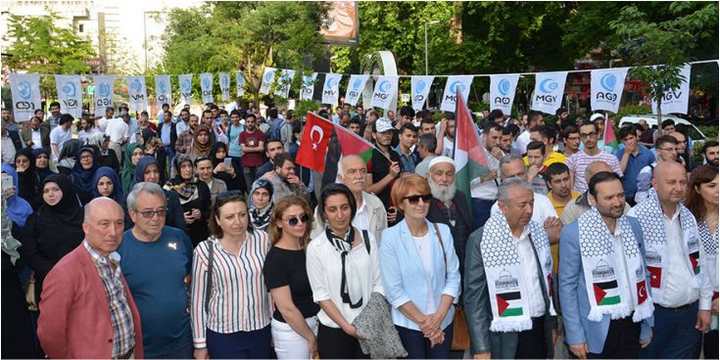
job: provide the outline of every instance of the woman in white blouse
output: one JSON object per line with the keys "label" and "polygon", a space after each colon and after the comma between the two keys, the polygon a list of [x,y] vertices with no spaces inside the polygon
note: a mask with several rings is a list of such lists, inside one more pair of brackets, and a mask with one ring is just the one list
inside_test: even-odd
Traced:
{"label": "woman in white blouse", "polygon": [[321,309],[319,313],[318,350],[320,358],[365,358],[358,342],[356,329],[351,323],[360,314],[369,301],[372,292],[383,293],[380,275],[377,243],[372,234],[366,231],[361,231],[351,225],[357,209],[354,197],[348,187],[343,184],[331,184],[324,188],[318,207],[320,215],[326,224],[326,229],[311,241],[307,250],[307,270],[315,302],[319,304]]}

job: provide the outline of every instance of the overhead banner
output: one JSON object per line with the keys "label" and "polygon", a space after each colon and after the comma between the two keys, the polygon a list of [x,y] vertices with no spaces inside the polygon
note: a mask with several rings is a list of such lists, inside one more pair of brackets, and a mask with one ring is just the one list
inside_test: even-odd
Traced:
{"label": "overhead banner", "polygon": [[128,88],[129,104],[128,102],[129,110],[133,112],[146,111],[147,109],[147,91],[144,76],[132,76],[126,78]]}
{"label": "overhead banner", "polygon": [[276,85],[275,95],[280,96],[284,98],[288,98],[291,85],[295,74],[294,70],[287,69],[283,69]]}
{"label": "overhead banner", "polygon": [[375,107],[379,107],[385,110],[391,109],[390,108],[397,95],[398,83],[398,76],[380,76],[377,81],[372,96],[371,106]]}
{"label": "overhead banner", "polygon": [[514,101],[514,98],[518,81],[520,76],[517,74],[505,74],[501,75],[490,75],[490,110],[500,109],[504,115],[511,115],[512,105]]}
{"label": "overhead banner", "polygon": [[225,73],[223,72],[218,74],[219,80],[219,84],[221,92],[221,96],[223,101],[228,101],[230,98],[230,75],[229,73]]}
{"label": "overhead banner", "polygon": [[603,110],[617,113],[620,105],[626,76],[629,68],[617,68],[615,69],[600,69],[591,71],[591,92],[590,94],[592,111]]}
{"label": "overhead banner", "polygon": [[82,115],[82,96],[81,79],[79,75],[55,75],[56,89],[61,108],[61,112],[70,114],[76,118],[80,118]]}
{"label": "overhead banner", "polygon": [[548,72],[536,74],[535,88],[533,93],[531,110],[541,111],[548,114],[555,115],[556,111],[561,107],[564,91],[565,84],[567,76],[567,72]]}
{"label": "overhead banner", "polygon": [[156,99],[157,105],[161,108],[163,104],[169,104],[172,108],[172,101],[171,80],[169,75],[156,75],[155,78],[155,85]]}
{"label": "overhead banner", "polygon": [[325,78],[322,94],[322,98],[321,103],[335,105],[337,105],[338,101],[339,93],[339,83],[342,77],[342,74],[326,73]]}
{"label": "overhead banner", "polygon": [[430,88],[434,79],[434,76],[411,76],[411,96],[412,106],[415,111],[419,111],[423,109],[425,103],[426,103]]}
{"label": "overhead banner", "polygon": [[260,94],[266,95],[270,94],[270,89],[272,84],[275,77],[275,73],[277,69],[272,67],[266,67],[263,74],[261,84],[259,91]]}
{"label": "overhead banner", "polygon": [[241,97],[244,93],[245,80],[244,75],[242,71],[237,71],[236,74],[236,89],[237,97]]}
{"label": "overhead banner", "polygon": [[29,121],[34,114],[34,109],[42,109],[39,83],[40,79],[40,74],[16,74],[14,73],[9,75],[9,80],[11,84],[11,88],[14,118],[16,122],[22,122]]}
{"label": "overhead banner", "polygon": [[355,107],[367,83],[369,75],[351,75],[348,84],[345,97],[345,102]]}
{"label": "overhead banner", "polygon": [[205,104],[214,102],[213,91],[213,73],[201,73],[200,78],[201,90],[202,100]]}
{"label": "overhead banner", "polygon": [[192,94],[192,80],[193,74],[185,74],[183,75],[179,75],[179,80],[180,92],[183,102],[187,104],[191,104],[193,95]]}
{"label": "overhead banner", "polygon": [[94,93],[95,116],[104,116],[105,114],[106,107],[113,106],[113,101],[114,89],[113,87],[115,76],[111,75],[96,75],[93,79],[95,88]]}
{"label": "overhead banner", "polygon": [[[691,65],[686,65],[681,68],[680,74],[685,80],[681,82],[680,87],[675,90],[669,90],[665,91],[661,101],[661,107],[662,113],[668,114],[673,113],[687,114],[689,101],[689,85],[691,70]],[[654,100],[652,103],[652,109],[654,114],[658,113],[657,105]]]}
{"label": "overhead banner", "polygon": [[456,108],[456,92],[459,90],[462,95],[465,102],[467,102],[473,77],[472,75],[460,75],[458,76],[449,76],[446,83],[441,105],[441,111],[451,112],[454,113]]}
{"label": "overhead banner", "polygon": [[303,75],[302,84],[300,95],[300,100],[311,100],[313,99],[315,83],[318,73],[313,73],[309,75]]}

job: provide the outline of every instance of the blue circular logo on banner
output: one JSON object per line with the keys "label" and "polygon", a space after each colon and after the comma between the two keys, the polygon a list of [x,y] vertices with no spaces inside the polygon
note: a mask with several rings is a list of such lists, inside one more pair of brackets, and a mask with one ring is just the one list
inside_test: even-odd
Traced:
{"label": "blue circular logo on banner", "polygon": [[275,73],[275,71],[273,70],[269,71],[265,74],[265,82],[269,82],[273,80]]}
{"label": "blue circular logo on banner", "polygon": [[104,98],[109,97],[110,93],[110,85],[106,83],[102,83],[98,88],[98,92],[99,96]]}
{"label": "blue circular logo on banner", "polygon": [[352,89],[356,91],[360,89],[359,88],[362,83],[362,79],[360,78],[356,78],[353,82]]}
{"label": "blue circular logo on banner", "polygon": [[614,92],[615,86],[617,82],[617,79],[615,75],[611,73],[607,73],[601,77],[600,84],[604,90],[605,89],[608,92]]}
{"label": "blue circular logo on banner", "polygon": [[378,85],[378,89],[382,92],[386,93],[391,89],[391,85],[389,81],[387,80],[385,80]]}
{"label": "blue circular logo on banner", "polygon": [[311,77],[304,77],[304,81],[303,83],[305,87],[309,87],[313,85],[314,83],[314,79]]}
{"label": "blue circular logo on banner", "polygon": [[159,83],[158,84],[158,92],[163,94],[166,93],[166,84],[165,82],[161,82]]}
{"label": "blue circular logo on banner", "polygon": [[559,87],[559,84],[551,79],[545,79],[540,83],[539,88],[540,92],[546,93],[550,93],[555,90]]}
{"label": "blue circular logo on banner", "polygon": [[137,93],[141,91],[142,87],[141,81],[138,79],[134,79],[132,82],[131,86],[134,91],[135,92]]}
{"label": "blue circular logo on banner", "polygon": [[454,81],[450,86],[450,92],[454,95],[457,91],[464,92],[465,88],[464,84],[460,81]]}
{"label": "blue circular logo on banner", "polygon": [[329,88],[333,88],[338,82],[338,78],[336,77],[327,77],[326,84],[327,87]]}
{"label": "blue circular logo on banner", "polygon": [[181,83],[181,87],[183,92],[190,92],[192,86],[191,81],[191,79],[187,78],[183,78],[182,82]]}
{"label": "blue circular logo on banner", "polygon": [[224,76],[222,77],[221,78],[221,84],[223,88],[225,88],[229,87],[229,77]]}
{"label": "blue circular logo on banner", "polygon": [[30,100],[32,96],[32,91],[30,83],[27,81],[22,81],[18,84],[17,89],[20,97],[24,100]]}
{"label": "blue circular logo on banner", "polygon": [[62,91],[64,95],[70,97],[74,97],[76,94],[76,88],[74,84],[70,82],[66,83],[62,86]]}
{"label": "blue circular logo on banner", "polygon": [[210,88],[210,78],[208,77],[203,77],[202,82],[203,88],[208,89]]}
{"label": "blue circular logo on banner", "polygon": [[426,86],[426,82],[424,80],[420,80],[416,83],[415,90],[416,94],[419,94],[423,92]]}
{"label": "blue circular logo on banner", "polygon": [[500,94],[504,96],[507,96],[510,89],[510,81],[506,79],[502,79],[498,84],[497,88]]}

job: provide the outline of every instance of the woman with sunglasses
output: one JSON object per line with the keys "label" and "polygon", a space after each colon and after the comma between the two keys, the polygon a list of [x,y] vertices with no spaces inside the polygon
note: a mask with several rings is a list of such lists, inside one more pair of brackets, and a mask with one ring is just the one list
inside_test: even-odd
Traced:
{"label": "woman with sunglasses", "polygon": [[378,247],[373,235],[365,230],[361,231],[351,225],[357,210],[355,199],[350,189],[345,184],[330,184],[323,189],[318,207],[318,213],[326,225],[324,231],[316,236],[308,246],[307,255],[308,276],[311,284],[314,301],[322,307],[318,317],[320,324],[318,338],[318,350],[321,358],[365,358],[357,338],[357,332],[352,323],[363,310],[369,301],[373,291],[382,293],[382,289],[378,259]]}
{"label": "woman with sunglasses", "polygon": [[270,223],[270,235],[273,246],[267,256],[263,269],[266,284],[275,305],[272,323],[272,332],[275,351],[279,359],[296,358],[309,358],[317,353],[316,336],[316,316],[320,308],[313,300],[313,296],[306,269],[306,250],[312,225],[311,210],[306,200],[300,196],[291,195],[281,199],[275,206]]}
{"label": "woman with sunglasses", "polygon": [[167,182],[164,188],[175,193],[178,197],[183,210],[186,226],[186,232],[191,239],[194,246],[208,237],[208,220],[210,216],[211,198],[211,194],[207,185],[196,177],[194,164],[190,157],[183,156],[179,156],[176,160],[176,168],[178,171],[175,177]]}
{"label": "woman with sunglasses", "polygon": [[240,192],[232,191],[218,195],[212,210],[211,223],[212,235],[197,246],[194,252],[191,315],[195,359],[220,358],[271,358],[270,304],[267,289],[263,280],[263,265],[271,245],[266,232],[254,230],[250,224],[247,205]]}
{"label": "woman with sunglasses", "polygon": [[383,231],[380,249],[380,267],[386,298],[392,307],[392,317],[409,358],[448,358],[452,337],[454,306],[460,293],[460,283],[459,262],[455,252],[453,238],[447,225],[432,223],[426,219],[432,198],[431,191],[427,180],[415,173],[401,178],[396,182],[391,191],[392,200],[404,214],[404,219],[394,226]]}

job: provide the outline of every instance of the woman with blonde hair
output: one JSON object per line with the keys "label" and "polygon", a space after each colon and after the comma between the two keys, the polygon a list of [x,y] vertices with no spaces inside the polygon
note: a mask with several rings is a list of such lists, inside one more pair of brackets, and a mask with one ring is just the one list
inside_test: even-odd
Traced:
{"label": "woman with blonde hair", "polygon": [[312,212],[306,200],[299,196],[288,196],[281,199],[275,206],[269,225],[270,236],[273,246],[267,255],[263,269],[266,284],[275,305],[271,327],[275,351],[279,359],[300,358],[309,358],[317,353],[317,343],[316,338],[318,305],[314,303],[313,296],[306,268],[306,255],[305,250],[310,239],[310,233],[312,226]]}

